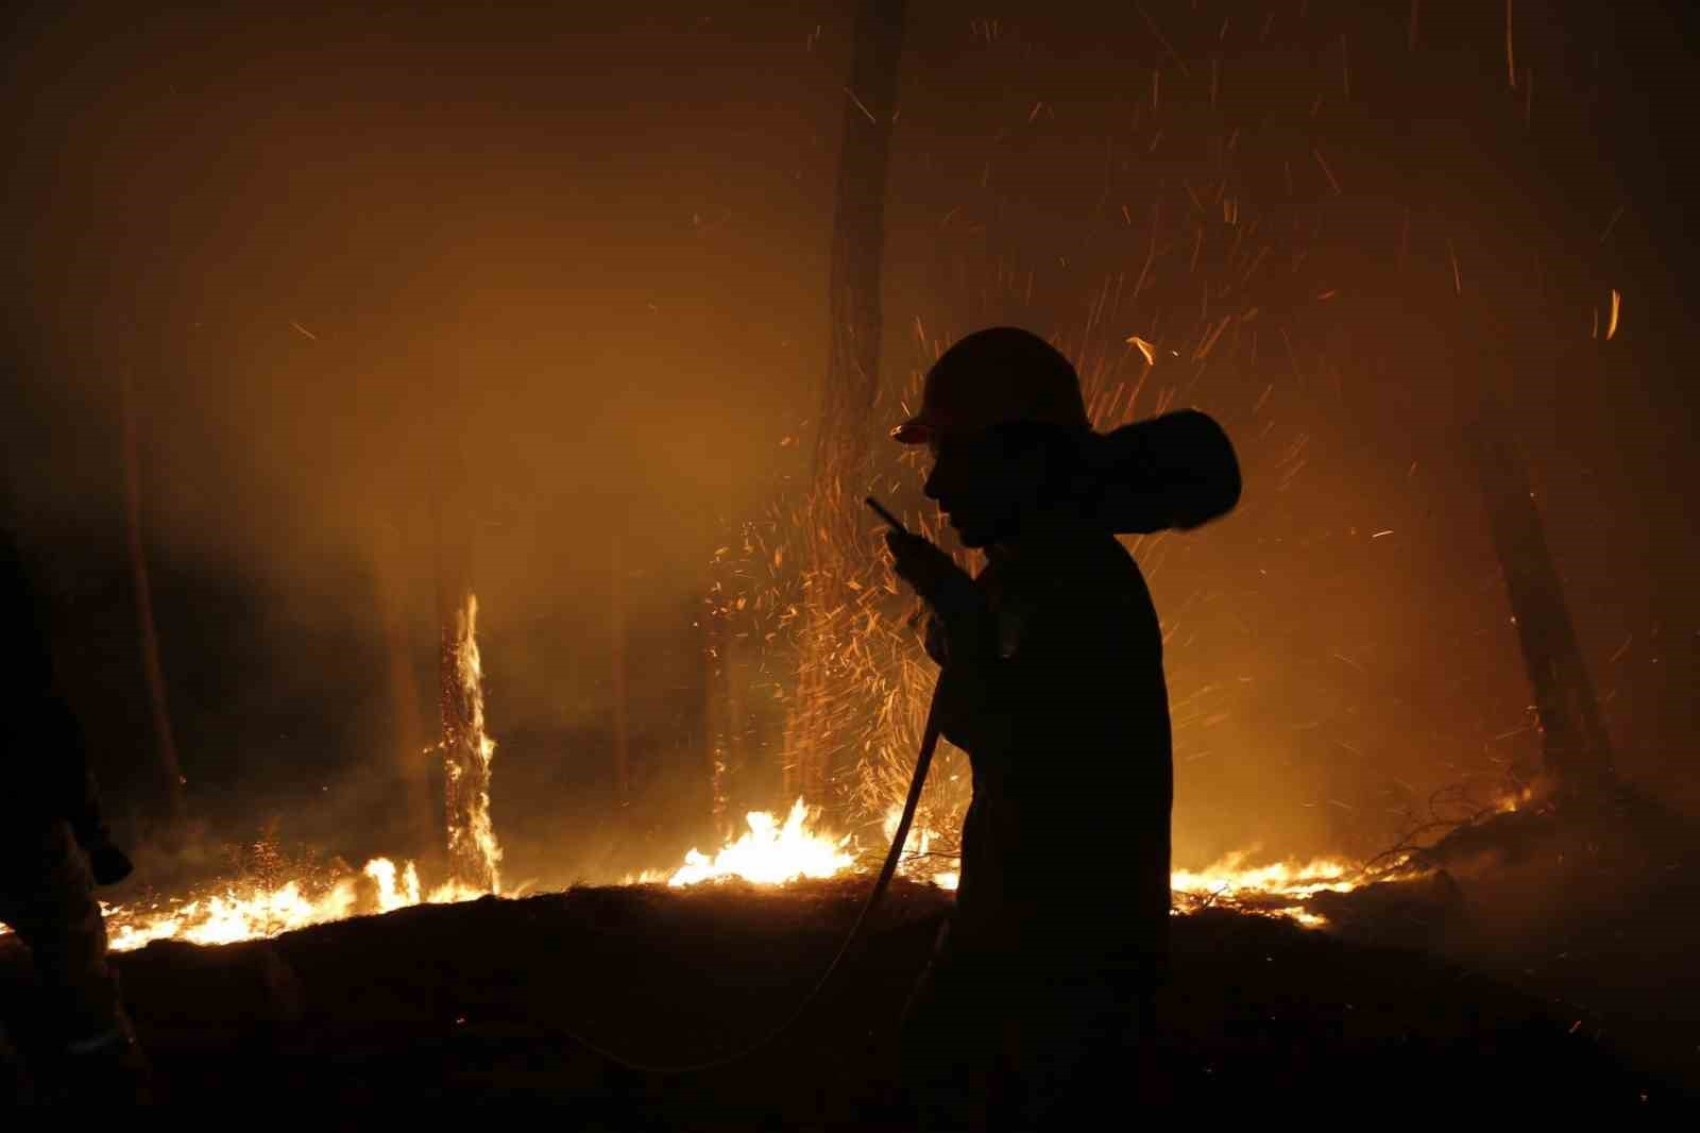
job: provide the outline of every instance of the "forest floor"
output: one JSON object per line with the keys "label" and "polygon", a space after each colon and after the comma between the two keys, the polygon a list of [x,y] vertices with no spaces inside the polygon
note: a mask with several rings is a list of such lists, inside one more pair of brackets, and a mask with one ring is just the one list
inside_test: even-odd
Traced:
{"label": "forest floor", "polygon": [[[555,1104],[580,1129],[886,1128],[896,1121],[889,1058],[897,1015],[952,898],[928,885],[895,884],[860,948],[793,1031],[748,1059],[710,1072],[678,1076],[625,1071],[584,1046],[577,1036],[647,1063],[697,1062],[740,1047],[786,1016],[812,985],[856,915],[869,881],[855,878],[764,891],[743,886],[580,888],[565,893],[417,908],[319,926],[270,940],[210,948],[162,942],[115,959],[163,1101],[228,1121],[263,1106],[314,1113],[316,1124],[367,1125],[353,1107],[529,1100]],[[1343,933],[1304,929],[1283,920],[1216,909],[1174,918],[1174,970],[1162,1006],[1161,1104],[1183,1111],[1248,1105],[1303,1119],[1469,1113],[1475,1108],[1687,1108],[1696,1095],[1670,1071],[1683,1060],[1675,1047],[1658,1056],[1616,1041],[1610,1011],[1585,1011],[1529,975],[1439,957],[1435,951],[1376,943],[1365,927],[1411,916],[1412,901],[1368,896]],[[13,1004],[26,1000],[16,950],[0,961]],[[1694,1029],[1676,1029],[1670,1042],[1692,1045]]]}

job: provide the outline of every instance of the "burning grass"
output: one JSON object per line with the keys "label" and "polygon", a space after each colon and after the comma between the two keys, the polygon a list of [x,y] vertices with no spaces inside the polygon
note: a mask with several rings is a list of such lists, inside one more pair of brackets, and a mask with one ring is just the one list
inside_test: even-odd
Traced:
{"label": "burning grass", "polygon": [[[337,866],[299,866],[292,877],[223,883],[179,898],[108,906],[108,929],[114,951],[131,951],[165,939],[210,946],[262,939],[355,916],[380,914],[420,905],[449,904],[483,897],[487,891],[452,881],[425,888],[415,864],[376,857],[359,870]],[[627,880],[632,885],[663,884],[679,890],[730,882],[772,890],[808,882],[865,880],[885,847],[859,845],[852,836],[835,834],[819,825],[819,815],[798,799],[783,820],[766,811],[747,814],[745,831],[711,854],[693,848],[676,869],[647,871]],[[1319,893],[1348,893],[1369,881],[1361,869],[1343,861],[1322,859],[1306,863],[1249,864],[1244,855],[1232,855],[1201,870],[1177,870],[1173,876],[1175,908],[1179,914],[1213,908],[1285,917],[1308,927],[1322,927],[1327,919],[1305,905]],[[901,871],[905,878],[953,891],[957,880],[953,856],[934,853],[935,832],[919,827],[912,832]],[[885,833],[896,825],[891,815]]]}
{"label": "burning grass", "polygon": [[[665,877],[671,887],[688,887],[710,881],[737,879],[760,885],[780,885],[801,879],[827,879],[853,869],[857,858],[849,852],[850,836],[836,837],[813,829],[814,814],[799,797],[782,824],[769,812],[750,812],[746,817],[747,830],[711,856],[693,848],[687,853],[684,865]],[[641,881],[659,880],[659,874],[643,874]]]}
{"label": "burning grass", "polygon": [[[834,834],[818,826],[818,814],[798,799],[782,824],[769,812],[752,812],[746,816],[747,830],[712,856],[692,848],[682,866],[671,872],[651,870],[631,880],[638,883],[665,882],[676,889],[732,880],[771,888],[804,879],[817,880],[865,874],[884,847],[859,847],[850,836]],[[1183,913],[1214,907],[1287,918],[1307,927],[1321,927],[1327,919],[1304,905],[1318,893],[1349,893],[1371,880],[1362,867],[1337,859],[1250,864],[1245,853],[1236,853],[1200,870],[1176,870],[1171,877],[1176,911]],[[911,831],[900,872],[911,880],[929,882],[940,889],[955,890],[958,879],[954,855],[933,851],[936,833],[922,826]],[[888,838],[895,833],[898,814],[888,813],[883,831]],[[1389,880],[1390,874],[1380,874],[1374,880]]]}
{"label": "burning grass", "polygon": [[273,884],[258,880],[217,885],[184,897],[106,906],[107,928],[113,951],[131,951],[161,939],[205,945],[218,945],[265,938],[358,915],[384,913],[421,904],[441,904],[474,899],[484,892],[451,881],[424,890],[415,864],[376,857],[358,871],[326,868]]}

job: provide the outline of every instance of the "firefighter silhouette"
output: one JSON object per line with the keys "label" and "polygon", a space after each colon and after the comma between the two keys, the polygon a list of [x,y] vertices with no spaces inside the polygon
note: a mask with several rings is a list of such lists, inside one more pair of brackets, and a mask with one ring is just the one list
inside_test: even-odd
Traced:
{"label": "firefighter silhouette", "polygon": [[929,445],[933,463],[924,488],[966,546],[984,553],[985,567],[973,578],[926,538],[895,530],[886,536],[896,570],[931,610],[927,649],[941,666],[939,709],[943,735],[970,756],[974,792],[962,833],[962,859],[956,905],[906,1013],[903,1048],[910,1081],[926,1127],[1094,1128],[1112,1099],[1124,1101],[1166,955],[1170,892],[1171,737],[1159,621],[1143,576],[1116,533],[1195,526],[1234,507],[1240,472],[1226,438],[1209,418],[1191,411],[1145,421],[1105,436],[1092,431],[1077,374],[1064,355],[1026,330],[994,328],[968,336],[941,356],[926,376],[920,413],[892,431],[899,443]]}
{"label": "firefighter silhouette", "polygon": [[38,605],[11,535],[0,530],[0,625],[4,626],[6,667],[0,725],[4,730],[4,789],[0,791],[0,917],[28,950],[44,994],[50,1043],[58,1055],[35,1083],[57,1082],[57,1093],[67,1100],[140,1100],[144,1093],[145,1070],[107,958],[107,934],[94,886],[118,883],[131,873],[131,862],[113,843],[102,820],[76,721],[54,688],[50,655]]}

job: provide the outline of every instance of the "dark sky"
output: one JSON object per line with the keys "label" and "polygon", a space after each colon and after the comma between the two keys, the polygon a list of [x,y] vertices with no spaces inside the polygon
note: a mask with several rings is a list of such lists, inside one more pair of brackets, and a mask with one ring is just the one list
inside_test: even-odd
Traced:
{"label": "dark sky", "polygon": [[[212,808],[254,824],[281,810],[312,837],[393,806],[395,752],[430,729],[430,649],[440,523],[463,533],[484,607],[500,820],[598,811],[607,756],[609,597],[623,575],[635,699],[655,751],[687,747],[697,607],[713,551],[802,477],[826,350],[825,278],[850,19],[842,2],[703,7],[642,2],[615,6],[242,5],[225,11],[61,4],[14,8],[7,29],[7,469],[23,524],[56,583],[66,672],[119,796],[147,806],[146,719],[123,549],[120,389],[131,382],[165,665],[186,766]],[[1512,401],[1583,642],[1626,771],[1690,805],[1698,602],[1693,593],[1692,189],[1684,148],[1692,86],[1692,19],[1655,8],[1519,0],[1511,12],[1487,3],[1376,3],[1153,1],[1142,5],[914,4],[894,132],[886,254],[888,402],[953,334],[1007,320],[1056,336],[1107,383],[1139,376],[1130,334],[1164,348],[1135,409],[1173,399],[1215,412],[1236,434],[1249,475],[1243,511],[1219,527],[1141,550],[1168,627],[1180,764],[1177,846],[1183,860],[1259,842],[1271,853],[1375,849],[1437,787],[1485,780],[1536,751],[1509,614],[1456,431],[1484,387]],[[387,657],[396,632],[414,657],[424,707],[401,706]],[[1615,287],[1624,305],[1612,342],[1593,336]],[[595,839],[637,836],[598,818]]]}

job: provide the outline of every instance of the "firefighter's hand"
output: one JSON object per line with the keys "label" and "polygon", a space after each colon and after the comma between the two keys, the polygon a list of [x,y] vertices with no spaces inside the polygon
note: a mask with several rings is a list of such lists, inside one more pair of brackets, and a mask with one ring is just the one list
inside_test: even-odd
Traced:
{"label": "firefighter's hand", "polygon": [[926,538],[912,533],[893,530],[886,533],[886,543],[893,557],[893,567],[898,576],[908,583],[935,612],[948,619],[955,613],[968,609],[978,603],[979,596],[971,578],[951,557]]}
{"label": "firefighter's hand", "polygon": [[97,845],[89,850],[89,859],[92,875],[97,885],[106,886],[117,884],[130,876],[134,869],[133,863],[123,851],[108,841]]}
{"label": "firefighter's hand", "polygon": [[924,645],[927,654],[940,666],[947,664],[949,655],[948,644],[948,635],[944,622],[936,615],[930,615],[927,620]]}

